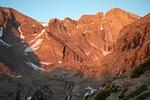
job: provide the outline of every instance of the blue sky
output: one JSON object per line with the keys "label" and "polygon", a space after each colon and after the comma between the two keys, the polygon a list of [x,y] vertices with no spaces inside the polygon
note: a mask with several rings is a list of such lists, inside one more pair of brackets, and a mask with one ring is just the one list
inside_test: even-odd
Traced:
{"label": "blue sky", "polygon": [[24,14],[29,16],[37,20],[42,21],[46,21],[46,22],[50,19],[57,17],[57,18],[64,19],[65,17],[69,17],[73,19],[77,19],[84,14],[94,14],[98,12],[107,11],[112,8],[118,7],[136,14],[143,16],[146,14],[150,13],[150,0],[0,0],[0,6],[5,7],[11,7],[23,13]]}

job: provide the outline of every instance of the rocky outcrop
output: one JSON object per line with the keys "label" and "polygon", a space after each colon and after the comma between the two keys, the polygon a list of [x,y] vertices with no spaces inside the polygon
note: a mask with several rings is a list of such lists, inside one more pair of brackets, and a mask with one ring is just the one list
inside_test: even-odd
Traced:
{"label": "rocky outcrop", "polygon": [[12,81],[10,77],[6,75],[2,74],[0,74],[0,85],[1,83],[0,87],[1,91],[0,92],[0,96],[1,100],[26,100],[25,95],[24,88],[22,84],[16,81]]}
{"label": "rocky outcrop", "polygon": [[[129,73],[130,72],[125,73],[118,77],[112,77],[104,82],[100,88],[99,88],[97,92],[96,92],[92,95],[87,96],[87,99],[85,100],[131,100],[149,100],[150,96],[150,87],[149,83],[150,77],[150,66],[149,68],[150,61],[145,62],[147,63],[142,64],[139,66],[138,67],[142,73],[139,74],[139,70],[136,69]],[[136,78],[134,77],[133,79],[133,76],[136,76]],[[141,71],[144,70],[144,72]],[[143,66],[145,67],[140,67]]]}
{"label": "rocky outcrop", "polygon": [[[80,62],[84,61],[85,62],[94,62],[101,59],[102,57],[107,55],[108,54],[113,50],[113,46],[115,45],[116,41],[120,36],[120,30],[125,26],[140,18],[140,17],[133,15],[118,8],[116,8],[107,12],[106,14],[102,13],[98,13],[95,15],[84,15],[78,20],[73,20],[69,18],[65,18],[64,20],[55,19],[51,20],[50,21],[47,28],[47,32],[53,37],[61,43],[65,48],[69,49],[70,52],[73,52],[73,54],[69,53],[71,58],[70,59],[72,60],[69,61],[77,61],[76,58],[79,59],[79,58],[83,60],[79,61]],[[74,59],[74,56],[78,56],[76,57]]]}
{"label": "rocky outcrop", "polygon": [[122,30],[121,33],[124,34],[123,36],[119,38],[116,46],[113,52],[109,55],[103,59],[102,64],[100,70],[102,71],[100,72],[107,71],[105,72],[109,71],[114,74],[121,74],[127,71],[131,71],[134,67],[135,68],[140,65],[146,62],[150,59],[149,51],[150,47],[149,48],[150,40],[149,42],[150,36],[149,38],[150,30],[150,15],[148,15],[129,25]]}
{"label": "rocky outcrop", "polygon": [[131,23],[141,17],[135,16],[134,16],[131,14],[118,8],[115,8],[105,13],[98,13],[95,15],[85,15],[80,18],[78,22],[78,28],[79,32],[85,34],[86,38],[91,44],[91,45],[94,44],[96,48],[100,48],[104,51],[109,51],[113,49],[113,45],[121,34],[120,35],[120,30],[125,26]]}
{"label": "rocky outcrop", "polygon": [[62,100],[62,99],[66,100],[70,98],[70,99],[75,100],[84,100],[82,99],[84,96],[84,88],[88,85],[90,81],[84,80],[83,82],[83,76],[78,73],[73,71],[73,70],[58,69],[49,74],[45,75],[41,75],[21,76],[10,77],[10,76],[4,74],[0,74],[0,87],[1,91],[0,92],[0,96],[1,100]]}
{"label": "rocky outcrop", "polygon": [[[0,18],[0,60],[1,68],[5,68],[1,70],[1,72],[10,74],[11,72],[12,76],[19,74],[26,74],[28,71],[31,75],[33,73],[34,69],[39,70],[41,70],[38,57],[32,52],[28,55],[25,51],[28,46],[29,48],[29,40],[31,40],[34,33],[35,34],[36,34],[42,30],[42,25],[36,21],[31,18],[24,15],[11,8],[0,8],[0,14],[2,15]],[[30,50],[32,51],[32,49]]]}

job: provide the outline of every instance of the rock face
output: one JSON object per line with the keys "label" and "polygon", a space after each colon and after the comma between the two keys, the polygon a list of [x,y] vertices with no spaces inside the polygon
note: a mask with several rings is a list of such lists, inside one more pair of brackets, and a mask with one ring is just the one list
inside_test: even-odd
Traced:
{"label": "rock face", "polygon": [[[78,20],[73,20],[69,18],[65,18],[64,20],[54,19],[49,21],[48,26],[44,27],[38,22],[10,8],[1,8],[0,10],[1,18],[0,22],[2,34],[1,35],[1,43],[6,45],[15,52],[20,53],[14,55],[21,55],[26,57],[23,59],[32,59],[32,61],[23,60],[23,63],[26,62],[28,63],[25,65],[36,66],[41,66],[47,71],[52,68],[50,66],[64,63],[68,63],[72,65],[80,63],[81,64],[85,64],[87,65],[95,62],[100,60],[112,51],[117,39],[121,36],[120,31],[123,27],[131,23],[140,18],[140,17],[134,15],[124,11],[118,8],[113,9],[107,12],[106,14],[102,13],[98,13],[95,15],[84,15]],[[10,60],[7,62],[8,64]],[[0,58],[3,59],[5,58]],[[22,65],[17,65],[20,66]]]}
{"label": "rock face", "polygon": [[108,70],[113,73],[116,74],[122,74],[123,72],[130,71],[134,68],[135,68],[140,65],[144,63],[150,59],[150,40],[149,42],[150,36],[149,38],[150,30],[150,15],[147,15],[133,23],[129,25],[123,29],[122,29],[121,33],[124,34],[123,36],[119,38],[116,46],[113,52],[102,60],[101,71],[105,71],[104,70],[107,72]]}
{"label": "rock face", "polygon": [[[43,26],[39,23],[31,18],[24,15],[11,8],[0,8],[0,15],[1,13],[0,22],[0,63],[2,67],[0,68],[4,67],[1,72],[2,72],[6,73],[10,75],[10,72],[12,75],[21,74],[26,74],[27,72],[31,73],[29,72],[34,73],[32,72],[35,68],[37,70],[41,70],[38,57],[32,52],[29,53],[25,52],[26,48],[28,48],[30,44],[29,43],[30,40],[35,37],[34,34],[36,34],[42,30],[43,28]],[[34,50],[30,49],[28,50],[32,51]]]}
{"label": "rock face", "polygon": [[[0,8],[0,91],[0,98],[7,100],[63,100],[83,100],[83,98],[86,100],[96,100],[99,96],[105,99],[111,100],[123,98],[125,100],[134,96],[134,100],[140,100],[138,99],[149,94],[149,86],[146,80],[149,79],[150,41],[150,15],[145,16],[141,18],[141,17],[135,15],[117,8],[112,9],[105,13],[98,13],[95,15],[84,15],[78,20],[73,20],[69,18],[65,18],[64,20],[54,19],[50,20],[46,27],[45,23],[41,23],[31,18],[26,16],[11,8]],[[115,79],[114,83],[109,86],[104,86],[104,90],[96,89],[93,87],[99,87],[99,79],[105,78],[105,80],[108,78],[122,76],[119,78],[124,79],[125,73],[130,73],[127,81]],[[140,81],[145,81],[146,85],[139,82],[138,89],[134,88],[135,91],[124,92],[124,89],[133,89],[128,85],[132,84],[135,85],[134,81]],[[125,85],[128,88],[121,88]],[[137,77],[139,78],[137,79],[130,79]],[[143,77],[139,76],[144,73]],[[117,91],[119,87],[121,90]]]}
{"label": "rock face", "polygon": [[[76,21],[69,18],[67,18],[63,20],[53,19],[55,20],[50,20],[49,25],[48,23],[47,31],[50,35],[51,36],[57,40],[65,47],[64,50],[65,51],[67,52],[66,54],[62,54],[67,60],[68,61],[77,62],[75,61],[83,63],[84,62],[94,62],[100,59],[108,54],[113,50],[113,46],[115,45],[116,41],[121,34],[120,35],[120,30],[125,26],[131,23],[141,17],[136,16],[133,16],[133,15],[118,8],[116,8],[107,12],[106,14],[102,13],[98,13],[95,15],[83,15],[80,19]],[[68,53],[69,50],[70,53]]]}

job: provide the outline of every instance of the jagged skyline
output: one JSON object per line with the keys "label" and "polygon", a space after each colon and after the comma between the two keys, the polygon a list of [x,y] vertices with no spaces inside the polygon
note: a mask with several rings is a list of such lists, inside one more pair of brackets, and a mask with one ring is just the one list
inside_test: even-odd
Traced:
{"label": "jagged skyline", "polygon": [[121,8],[127,11],[132,12],[141,16],[143,16],[148,13],[150,12],[150,1],[148,0],[109,0],[102,0],[104,1],[97,0],[93,1],[93,0],[88,1],[82,0],[73,0],[75,1],[67,0],[43,0],[45,1],[37,0],[28,1],[24,0],[25,1],[17,0],[1,0],[0,2],[0,6],[5,7],[11,7],[31,17],[37,19],[35,20],[41,21],[48,22],[49,19],[54,18],[64,19],[65,17],[69,17],[73,19],[77,19],[84,14],[94,14],[98,12],[107,11],[112,8],[117,8],[115,7]]}
{"label": "jagged skyline", "polygon": [[[143,17],[137,16],[131,12],[116,8],[110,10],[104,13],[97,13],[94,15],[85,15],[86,13],[78,20],[73,20],[69,18],[65,18],[64,20],[56,19],[49,20],[48,24],[46,26],[35,20],[36,16],[31,16],[34,18],[31,18],[24,12],[19,11],[13,7],[0,7],[0,100],[132,100],[149,100],[150,98],[150,59],[150,14]],[[44,13],[38,11],[43,20],[48,13],[47,9]],[[28,9],[26,7],[22,9]]]}

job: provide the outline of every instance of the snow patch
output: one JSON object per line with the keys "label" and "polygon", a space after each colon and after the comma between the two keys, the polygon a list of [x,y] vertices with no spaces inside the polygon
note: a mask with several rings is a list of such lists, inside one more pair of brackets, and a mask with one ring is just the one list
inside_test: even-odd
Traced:
{"label": "snow patch", "polygon": [[20,75],[18,75],[14,77],[18,78],[21,78],[23,76]]}
{"label": "snow patch", "polygon": [[110,52],[106,51],[104,51],[102,52],[104,56],[108,55]]}
{"label": "snow patch", "polygon": [[98,89],[94,89],[88,86],[88,87],[84,89],[89,90],[89,91],[84,94],[84,99],[82,100],[86,100],[87,97],[93,95],[97,90]]}
{"label": "snow patch", "polygon": [[41,60],[40,64],[47,65],[51,65],[53,63],[49,62],[42,62]]}
{"label": "snow patch", "polygon": [[103,13],[103,17],[105,17],[106,13],[104,11]]}
{"label": "snow patch", "polygon": [[0,37],[2,37],[3,33],[3,27],[0,27]]}
{"label": "snow patch", "polygon": [[77,25],[76,28],[77,29],[80,27]]}
{"label": "snow patch", "polygon": [[39,67],[36,65],[30,62],[26,62],[25,60],[25,63],[32,67],[34,70],[39,71],[44,71],[44,69]]}
{"label": "snow patch", "polygon": [[66,99],[67,100],[71,100],[71,96],[67,96]]}
{"label": "snow patch", "polygon": [[105,51],[101,49],[103,55],[105,56],[109,54],[110,52],[109,51]]}
{"label": "snow patch", "polygon": [[38,38],[44,34],[45,30],[46,29],[43,29],[40,34],[37,35],[34,40],[33,40],[28,43],[32,43],[35,42]]}
{"label": "snow patch", "polygon": [[32,27],[35,27],[37,25],[32,25]]}
{"label": "snow patch", "polygon": [[3,45],[7,46],[11,46],[11,45],[7,43],[1,39],[0,38],[0,42],[4,44]]}
{"label": "snow patch", "polygon": [[62,62],[63,61],[58,61],[58,64],[61,64]]}
{"label": "snow patch", "polygon": [[39,39],[36,41],[35,42],[31,47],[27,47],[24,51],[25,52],[32,52],[38,50],[40,45],[41,45],[41,44],[43,40],[44,39]]}
{"label": "snow patch", "polygon": [[32,98],[30,95],[28,98],[27,96],[27,100],[31,100]]}
{"label": "snow patch", "polygon": [[83,33],[87,33],[88,31],[87,30]]}
{"label": "snow patch", "polygon": [[86,100],[87,97],[90,96],[90,93],[86,92],[84,95],[84,96],[83,100]]}
{"label": "snow patch", "polygon": [[100,30],[103,30],[103,25],[102,22],[103,24],[103,19],[101,19],[101,26]]}
{"label": "snow patch", "polygon": [[82,100],[86,100],[86,97],[90,96],[90,95],[87,91],[84,95],[84,99]]}
{"label": "snow patch", "polygon": [[37,38],[43,34],[46,30],[44,28],[39,35],[38,34]]}
{"label": "snow patch", "polygon": [[25,52],[32,52],[32,48],[31,47],[27,47],[24,51]]}
{"label": "snow patch", "polygon": [[43,27],[49,26],[48,25],[48,23],[41,23]]}
{"label": "snow patch", "polygon": [[33,50],[34,51],[38,50],[38,49],[41,44],[43,40],[44,39],[39,39],[36,41],[35,42],[31,47]]}
{"label": "snow patch", "polygon": [[103,30],[102,24],[100,30]]}
{"label": "snow patch", "polygon": [[104,20],[106,17],[105,18],[105,13],[103,11],[103,18],[101,20],[100,28],[101,26],[100,30],[103,30],[103,25],[102,24]]}
{"label": "snow patch", "polygon": [[90,91],[91,96],[95,91],[96,93],[97,89],[94,89],[88,86],[86,89],[86,90],[90,90],[91,92]]}
{"label": "snow patch", "polygon": [[19,26],[18,28],[19,32],[21,33],[20,36],[21,39],[24,39],[25,37],[22,32]]}
{"label": "snow patch", "polygon": [[101,19],[100,30],[103,30],[103,24],[102,26],[103,21],[102,23],[103,19],[102,21]]}

